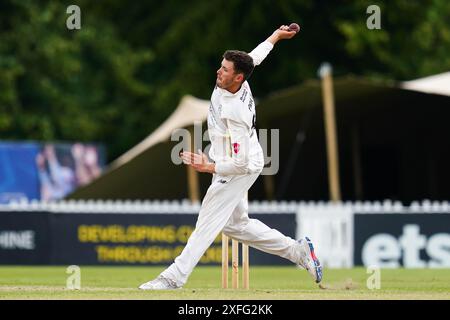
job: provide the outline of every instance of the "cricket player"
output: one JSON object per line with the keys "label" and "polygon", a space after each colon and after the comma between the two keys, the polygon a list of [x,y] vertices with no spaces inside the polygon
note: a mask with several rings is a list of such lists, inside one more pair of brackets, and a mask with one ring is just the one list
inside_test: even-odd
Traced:
{"label": "cricket player", "polygon": [[195,228],[182,252],[169,267],[155,279],[140,285],[139,290],[165,290],[181,288],[185,283],[202,256],[221,232],[232,238],[259,250],[286,258],[309,272],[315,282],[319,283],[322,278],[322,268],[314,253],[313,245],[307,237],[297,241],[284,235],[278,231],[270,228],[260,221],[248,218],[248,203],[246,194],[263,169],[264,163],[263,152],[258,140],[255,127],[256,115],[254,100],[247,80],[255,67],[262,62],[279,40],[292,38],[297,32],[288,31],[288,27],[283,25],[248,54],[242,51],[230,50],[225,52],[220,67],[217,71],[216,85],[212,94],[207,121],[211,144],[209,158],[199,150],[199,153],[183,152],[181,158],[185,164],[193,167],[197,171],[213,174],[212,182],[203,200]]}

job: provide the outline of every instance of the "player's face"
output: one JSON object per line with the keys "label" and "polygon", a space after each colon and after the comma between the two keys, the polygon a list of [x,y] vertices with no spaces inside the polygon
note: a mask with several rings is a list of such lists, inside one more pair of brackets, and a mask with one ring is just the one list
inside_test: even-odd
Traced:
{"label": "player's face", "polygon": [[237,82],[239,82],[239,74],[236,74],[234,68],[234,63],[225,59],[223,59],[221,63],[221,67],[217,70],[217,78],[216,83],[219,88],[226,89],[236,85]]}

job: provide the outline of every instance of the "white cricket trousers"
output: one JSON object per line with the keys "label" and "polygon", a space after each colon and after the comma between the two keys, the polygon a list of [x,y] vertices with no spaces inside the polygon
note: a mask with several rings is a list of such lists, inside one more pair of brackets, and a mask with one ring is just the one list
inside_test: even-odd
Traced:
{"label": "white cricket trousers", "polygon": [[259,175],[259,173],[253,174],[234,176],[224,176],[214,175],[213,180],[203,200],[195,228],[182,252],[168,268],[160,274],[165,277],[173,280],[180,286],[184,285],[200,259],[222,230],[228,236],[259,250],[283,257],[297,263],[298,258],[294,249],[295,240],[282,234],[278,231],[269,227],[257,219],[248,219],[248,202],[246,194]]}

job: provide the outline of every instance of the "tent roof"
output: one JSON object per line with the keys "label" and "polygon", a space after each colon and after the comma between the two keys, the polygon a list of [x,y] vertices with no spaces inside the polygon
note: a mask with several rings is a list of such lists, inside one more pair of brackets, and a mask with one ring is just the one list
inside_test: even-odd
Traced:
{"label": "tent roof", "polygon": [[[258,103],[258,120],[264,123],[268,122],[275,117],[279,118],[286,117],[290,118],[292,114],[298,114],[322,105],[322,85],[320,80],[308,80],[301,84],[272,93],[265,99]],[[372,100],[376,97],[387,97],[402,90],[392,81],[386,81],[380,82],[352,76],[346,76],[333,79],[333,84],[334,96],[337,108],[341,108],[344,103],[350,101],[356,105],[365,105],[368,100]]]}
{"label": "tent roof", "polygon": [[426,77],[401,83],[401,88],[427,93],[438,94],[443,95],[450,96],[450,72],[443,73]]}
{"label": "tent roof", "polygon": [[134,147],[118,158],[112,163],[110,168],[113,170],[121,166],[137,156],[146,150],[159,143],[169,140],[173,131],[178,128],[184,128],[196,122],[201,122],[206,121],[208,109],[210,102],[206,100],[202,100],[189,95],[185,95],[176,109],[166,121],[151,134],[146,138]]}
{"label": "tent roof", "polygon": [[[190,96],[184,96],[171,116],[156,130],[145,139],[116,160],[108,168],[100,177],[89,184],[74,191],[68,198],[85,199],[178,199],[187,197],[187,179],[185,166],[175,165],[171,162],[171,153],[176,142],[169,140],[174,129],[190,127],[197,121],[202,122],[206,120],[210,102]],[[376,110],[383,105],[399,105],[408,99],[413,99],[417,96],[427,96],[422,92],[412,92],[401,84],[393,82],[379,82],[350,76],[334,79],[334,89],[336,106],[347,120],[363,111]],[[282,124],[288,134],[296,134],[288,129],[290,122],[298,122],[304,112],[315,110],[322,105],[321,81],[317,80],[310,80],[296,86],[270,94],[258,104],[258,122],[262,127]],[[207,186],[210,179],[205,175],[199,176]],[[446,98],[450,95],[443,95],[442,98]]]}
{"label": "tent roof", "polygon": [[186,196],[185,166],[173,165],[171,161],[171,149],[176,142],[171,141],[171,135],[174,130],[188,127],[198,121],[202,122],[206,120],[208,109],[210,102],[187,95],[182,98],[177,108],[165,122],[141,142],[111,163],[102,175],[87,185],[78,188],[67,198],[86,199],[121,199],[168,198],[168,194],[175,194],[182,198]]}

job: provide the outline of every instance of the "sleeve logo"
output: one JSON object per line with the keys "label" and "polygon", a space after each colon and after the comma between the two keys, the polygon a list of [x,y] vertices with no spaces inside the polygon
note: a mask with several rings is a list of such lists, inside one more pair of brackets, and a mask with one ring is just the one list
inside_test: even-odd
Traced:
{"label": "sleeve logo", "polygon": [[240,145],[237,143],[233,143],[233,150],[236,155],[238,153],[240,149]]}

